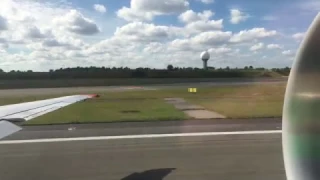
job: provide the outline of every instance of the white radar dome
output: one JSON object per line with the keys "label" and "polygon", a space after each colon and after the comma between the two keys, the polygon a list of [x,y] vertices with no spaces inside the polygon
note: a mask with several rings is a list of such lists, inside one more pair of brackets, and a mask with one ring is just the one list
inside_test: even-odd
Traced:
{"label": "white radar dome", "polygon": [[210,55],[208,51],[205,51],[201,53],[200,56],[201,59],[206,61],[210,59]]}

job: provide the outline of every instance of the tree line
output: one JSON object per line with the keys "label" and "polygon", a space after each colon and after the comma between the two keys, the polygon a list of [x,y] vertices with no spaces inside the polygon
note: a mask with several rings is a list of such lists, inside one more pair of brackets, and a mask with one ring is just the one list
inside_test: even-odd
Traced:
{"label": "tree line", "polygon": [[83,78],[90,79],[125,78],[214,78],[255,77],[270,77],[271,72],[275,72],[281,75],[285,76],[289,75],[290,71],[290,67],[282,68],[278,68],[268,69],[261,67],[255,68],[252,66],[246,66],[242,68],[229,68],[231,67],[220,68],[208,67],[208,70],[204,70],[199,68],[186,67],[188,68],[175,67],[169,64],[166,69],[157,69],[145,68],[141,67],[139,68],[133,69],[126,67],[92,67],[94,66],[88,67],[60,68],[61,69],[51,70],[48,72],[33,72],[32,70],[24,71],[17,71],[13,70],[9,72],[5,72],[0,69],[0,79],[81,79]]}

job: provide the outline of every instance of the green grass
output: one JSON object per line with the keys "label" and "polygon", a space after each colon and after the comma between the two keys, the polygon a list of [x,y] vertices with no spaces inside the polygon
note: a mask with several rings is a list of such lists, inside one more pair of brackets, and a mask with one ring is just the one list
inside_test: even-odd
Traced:
{"label": "green grass", "polygon": [[[187,118],[185,114],[177,110],[171,105],[166,103],[162,100],[150,100],[128,101],[109,101],[105,99],[101,98],[102,99],[93,99],[77,103],[73,105],[68,106],[60,110],[51,113],[47,115],[41,116],[37,118],[26,123],[26,125],[49,124],[81,123],[113,122],[126,121],[144,121],[167,120],[181,120]],[[130,111],[128,112],[122,112],[124,111]]]}
{"label": "green grass", "polygon": [[230,118],[243,118],[266,117],[282,117],[283,99],[284,101],[285,84],[281,85],[272,85],[254,86],[238,87],[234,88],[230,87],[222,88],[215,91],[210,94],[205,98],[186,98],[191,102],[202,106],[210,110],[217,112],[226,116]]}
{"label": "green grass", "polygon": [[[92,99],[74,104],[39,117],[26,123],[27,125],[44,124],[84,123],[101,122],[136,121],[176,120],[189,119],[183,112],[177,110],[171,105],[166,103],[163,99],[170,97],[177,97],[184,98],[188,101],[195,104],[201,105],[210,110],[212,110],[231,118],[271,117],[280,117],[282,113],[282,109],[285,87],[285,83],[277,85],[261,85],[239,86],[213,87],[208,87],[198,88],[198,93],[194,94],[188,93],[186,88],[169,89],[163,90],[141,91],[142,90],[119,92],[95,92],[102,96],[96,99]],[[39,96],[11,97],[0,97],[0,105],[24,102],[56,97],[67,94],[60,94],[52,96],[48,95]],[[138,111],[126,113],[121,111]]]}

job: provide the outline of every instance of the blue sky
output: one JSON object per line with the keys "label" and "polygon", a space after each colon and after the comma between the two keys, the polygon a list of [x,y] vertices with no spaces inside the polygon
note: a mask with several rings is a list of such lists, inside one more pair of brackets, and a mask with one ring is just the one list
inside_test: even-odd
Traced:
{"label": "blue sky", "polygon": [[306,30],[320,9],[320,1],[314,0],[177,0],[158,1],[160,0],[62,0],[58,1],[48,0],[2,0],[0,4],[0,53],[2,57],[0,65],[5,70],[27,70],[44,71],[57,68],[71,66],[116,66],[164,68],[169,64],[182,67],[200,67],[199,54],[204,50],[209,50],[211,57],[208,65],[218,67],[242,67],[248,65],[263,67],[280,67],[291,66],[293,59]]}

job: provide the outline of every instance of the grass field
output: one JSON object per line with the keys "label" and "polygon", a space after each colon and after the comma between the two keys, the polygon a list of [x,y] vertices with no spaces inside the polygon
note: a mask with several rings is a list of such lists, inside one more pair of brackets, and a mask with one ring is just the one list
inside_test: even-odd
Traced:
{"label": "grass field", "polygon": [[60,110],[53,112],[48,115],[42,116],[28,122],[25,124],[48,124],[81,123],[105,122],[122,121],[140,121],[169,120],[179,120],[188,118],[183,113],[177,110],[171,105],[167,104],[161,100],[157,99],[157,100],[121,101],[108,101],[102,98],[103,99],[94,99],[81,102],[75,104],[64,108]]}
{"label": "grass field", "polygon": [[[174,97],[184,98],[188,101],[195,104],[201,105],[210,110],[213,110],[230,118],[270,117],[280,117],[282,112],[283,99],[285,88],[285,84],[279,84],[275,85],[261,85],[239,86],[213,87],[198,88],[198,92],[195,94],[188,93],[186,88],[159,90],[144,91],[140,90],[120,92],[98,92],[101,96],[100,98],[88,100],[83,102],[77,103],[48,114],[25,123],[29,125],[34,124],[50,124],[73,123],[108,122],[121,121],[144,121],[167,120],[178,120],[189,119],[184,113],[177,110],[171,105],[164,102],[163,98]],[[30,96],[15,98],[10,98],[0,97],[0,105],[15,103],[38,100],[60,96],[61,95],[49,96]]]}

